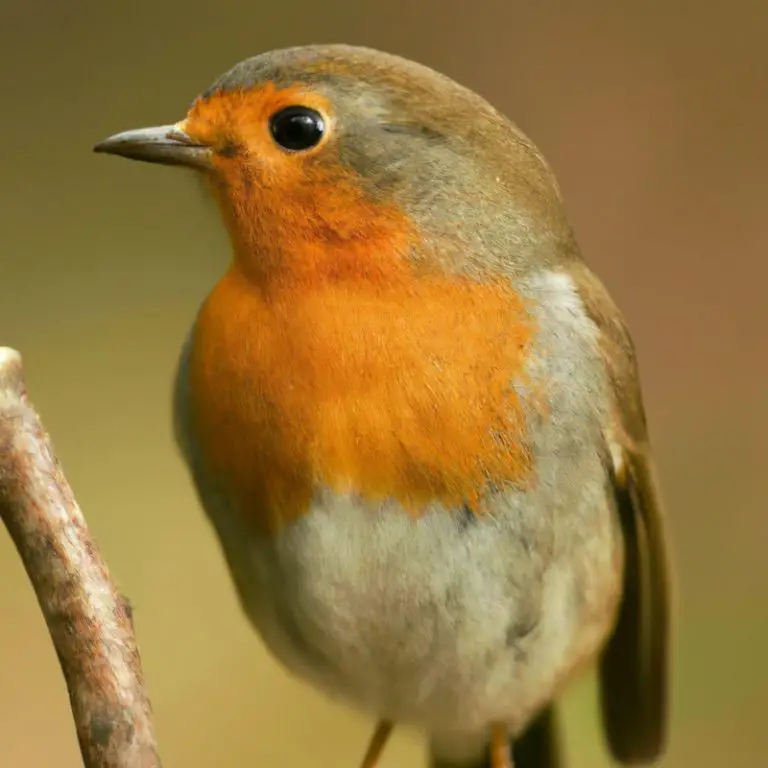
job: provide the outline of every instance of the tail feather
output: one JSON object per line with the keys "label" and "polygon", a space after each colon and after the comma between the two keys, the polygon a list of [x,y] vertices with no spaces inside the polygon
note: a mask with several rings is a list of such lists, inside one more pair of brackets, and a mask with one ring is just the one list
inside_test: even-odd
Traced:
{"label": "tail feather", "polygon": [[[562,768],[562,764],[556,712],[553,705],[550,705],[535,718],[521,735],[511,742],[514,768]],[[430,756],[429,768],[495,768],[490,764],[489,751],[487,751],[478,761],[470,763],[450,763],[443,757]]]}

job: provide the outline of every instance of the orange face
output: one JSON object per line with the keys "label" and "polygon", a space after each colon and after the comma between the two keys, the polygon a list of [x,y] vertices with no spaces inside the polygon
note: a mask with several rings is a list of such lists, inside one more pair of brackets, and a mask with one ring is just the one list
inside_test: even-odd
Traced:
{"label": "orange face", "polygon": [[[214,150],[214,164],[221,173],[231,172],[236,160],[241,164],[248,159],[242,155],[258,158],[261,183],[270,186],[287,176],[295,180],[308,159],[320,152],[333,130],[333,115],[330,102],[317,93],[300,85],[279,89],[270,83],[257,88],[214,92],[211,96],[198,98],[179,127],[196,140]],[[300,151],[289,152],[276,141],[270,130],[271,120],[286,108],[299,106],[314,110],[324,119],[326,129],[318,142]]]}
{"label": "orange face", "polygon": [[[417,239],[414,229],[401,209],[371,199],[355,173],[339,164],[333,108],[326,98],[298,85],[278,90],[271,83],[256,89],[219,93],[197,101],[180,127],[193,139],[212,147],[213,188],[234,243],[237,260],[254,280],[286,279],[290,275],[304,280],[339,279],[362,272],[372,277],[404,269],[407,256]],[[280,145],[273,134],[275,116],[295,107],[314,111],[322,119],[324,131],[316,144],[302,150],[289,150]]]}

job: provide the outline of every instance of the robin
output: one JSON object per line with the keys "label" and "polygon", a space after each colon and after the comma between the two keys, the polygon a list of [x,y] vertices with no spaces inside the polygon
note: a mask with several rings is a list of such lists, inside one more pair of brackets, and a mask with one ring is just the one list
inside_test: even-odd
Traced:
{"label": "robin", "polygon": [[581,258],[554,176],[539,151],[519,129],[474,92],[424,66],[371,49],[323,44],[269,52],[238,63],[197,98],[181,123],[118,133],[95,146],[97,151],[155,163],[191,166],[206,178],[232,240],[232,263],[201,306],[181,354],[175,391],[176,436],[202,503],[219,539],[244,611],[272,653],[290,672],[379,720],[363,765],[375,766],[394,724],[416,725],[428,735],[431,766],[549,768],[561,764],[554,706],[566,683],[597,660],[606,740],[615,759],[626,764],[654,762],[663,752],[666,732],[670,597],[662,508],[649,443],[632,341],[618,308]]}

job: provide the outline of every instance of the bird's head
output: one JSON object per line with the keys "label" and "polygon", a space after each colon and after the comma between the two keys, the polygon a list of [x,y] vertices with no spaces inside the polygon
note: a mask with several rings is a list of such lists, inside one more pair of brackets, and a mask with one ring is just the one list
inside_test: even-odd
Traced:
{"label": "bird's head", "polygon": [[175,124],[123,132],[98,143],[95,150],[144,161],[193,167],[209,180],[234,243],[237,261],[256,278],[290,274],[335,279],[356,276],[390,279],[414,267],[462,273],[527,269],[531,262],[559,258],[571,238],[555,180],[538,150],[519,130],[478,95],[430,69],[398,57],[368,49],[338,44],[285,49],[264,54],[238,63],[195,100],[184,119]]}

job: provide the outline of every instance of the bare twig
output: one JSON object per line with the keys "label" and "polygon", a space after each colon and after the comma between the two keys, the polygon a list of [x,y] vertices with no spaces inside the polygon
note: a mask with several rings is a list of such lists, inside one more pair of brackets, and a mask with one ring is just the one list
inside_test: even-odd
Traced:
{"label": "bare twig", "polygon": [[157,768],[161,765],[157,750],[150,703],[146,692],[128,604],[115,587],[66,480],[37,413],[27,399],[20,355],[14,350],[0,347],[0,515],[16,546],[40,604],[65,677],[85,768]]}

